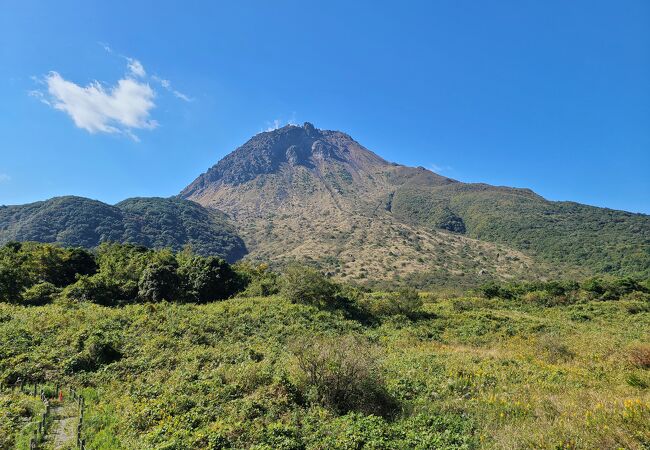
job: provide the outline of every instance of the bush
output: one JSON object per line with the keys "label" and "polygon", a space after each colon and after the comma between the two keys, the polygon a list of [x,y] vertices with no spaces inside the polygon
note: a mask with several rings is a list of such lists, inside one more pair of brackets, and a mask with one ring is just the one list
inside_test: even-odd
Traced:
{"label": "bush", "polygon": [[254,267],[249,264],[243,263],[239,263],[233,267],[246,285],[246,289],[240,294],[245,297],[253,297],[274,295],[280,293],[280,287],[278,274],[270,270],[267,264],[262,264]]}
{"label": "bush", "polygon": [[397,292],[388,294],[384,294],[380,296],[365,296],[359,301],[372,315],[379,316],[384,316],[403,315],[410,318],[414,318],[420,312],[423,302],[417,290],[405,288]]}
{"label": "bush", "polygon": [[368,414],[385,415],[391,414],[394,404],[384,389],[384,383],[379,370],[379,351],[357,336],[348,335],[340,338],[320,338],[295,345],[294,352],[303,382],[306,387],[306,397],[312,401],[328,408],[339,414],[344,414],[350,411],[356,411]]}
{"label": "bush", "polygon": [[610,279],[594,278],[587,280],[581,284],[581,288],[593,298],[603,300],[617,300],[624,296],[635,292],[644,293],[648,293],[648,288],[641,283],[628,277]]}
{"label": "bush", "polygon": [[571,360],[575,355],[559,337],[547,334],[540,337],[537,343],[537,349],[546,355],[552,363]]}
{"label": "bush", "polygon": [[22,303],[25,305],[29,305],[33,306],[42,305],[52,302],[54,296],[60,292],[60,289],[51,283],[47,282],[42,282],[31,287],[22,293]]}
{"label": "bush", "polygon": [[563,295],[556,295],[552,294],[545,290],[535,290],[537,291],[528,292],[522,296],[522,300],[526,303],[531,303],[547,307],[555,306],[568,303],[568,299]]}
{"label": "bush", "polygon": [[62,293],[62,297],[68,300],[82,302],[86,301],[108,306],[115,306],[125,302],[125,298],[123,292],[118,285],[100,274],[90,276],[82,276],[73,284],[65,288]]}
{"label": "bush", "polygon": [[314,269],[300,266],[289,266],[283,274],[281,281],[281,292],[284,297],[293,303],[300,303],[312,305],[322,308],[336,306],[337,302],[337,285],[331,281],[319,272]]}
{"label": "bush", "polygon": [[488,283],[484,284],[478,288],[478,294],[488,299],[495,298],[510,299],[514,298],[516,294],[511,286],[504,286],[493,282]]}
{"label": "bush", "polygon": [[92,371],[96,370],[100,367],[118,360],[123,356],[119,348],[119,344],[113,339],[101,333],[97,333],[90,336],[84,343],[84,350],[68,361],[67,368],[69,372]]}
{"label": "bush", "polygon": [[394,297],[394,302],[395,308],[398,314],[402,314],[408,317],[414,317],[420,310],[422,308],[423,302],[417,290],[408,288],[405,288],[398,291]]}

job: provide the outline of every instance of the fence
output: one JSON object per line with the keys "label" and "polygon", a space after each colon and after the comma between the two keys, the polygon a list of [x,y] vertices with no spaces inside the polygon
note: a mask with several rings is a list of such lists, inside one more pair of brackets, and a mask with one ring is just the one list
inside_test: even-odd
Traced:
{"label": "fence", "polygon": [[[29,450],[37,450],[41,444],[45,441],[50,425],[51,408],[50,399],[47,398],[45,386],[40,386],[39,390],[39,383],[28,384],[19,378],[14,385],[6,386],[0,382],[0,391],[7,387],[37,397],[43,402],[45,409],[40,415],[37,422],[37,426],[34,430],[33,434],[30,439]],[[82,430],[84,418],[85,402],[84,397],[77,392],[76,388],[70,386],[70,397],[77,403],[79,420],[76,429],[76,445],[79,450],[87,450],[85,440],[82,436]],[[56,384],[55,394],[54,398],[63,399],[63,390],[60,384]]]}
{"label": "fence", "polygon": [[76,401],[78,405],[79,411],[79,421],[77,425],[76,433],[76,437],[77,447],[81,450],[87,450],[85,443],[85,439],[82,436],[82,430],[84,415],[85,401],[83,396],[78,395],[75,388],[71,388],[71,393],[72,399]]}

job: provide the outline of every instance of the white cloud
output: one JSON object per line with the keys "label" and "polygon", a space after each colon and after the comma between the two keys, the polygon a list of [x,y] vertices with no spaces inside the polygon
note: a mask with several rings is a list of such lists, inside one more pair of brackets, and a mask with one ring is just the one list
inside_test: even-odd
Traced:
{"label": "white cloud", "polygon": [[58,72],[52,71],[44,78],[47,88],[47,93],[32,94],[56,109],[67,113],[72,119],[76,126],[92,133],[102,132],[107,133],[123,133],[137,140],[133,133],[134,129],[155,129],[159,124],[150,118],[150,112],[155,106],[154,100],[155,94],[148,84],[128,77],[119,80],[115,86],[106,88],[97,81],[91,83],[84,87],[64,79]]}
{"label": "white cloud", "polygon": [[10,181],[11,179],[11,178],[8,174],[2,173],[0,173],[0,183],[5,183]]}
{"label": "white cloud", "polygon": [[147,80],[155,81],[177,98],[188,102],[193,100],[190,97],[172,88],[171,82],[156,76],[148,76],[143,64],[137,59],[116,53],[108,44],[98,42],[105,51],[126,61],[127,73],[112,86],[95,81],[83,86],[67,80],[56,71],[52,71],[44,77],[31,77],[40,87],[27,93],[48,106],[68,114],[76,126],[91,133],[104,133],[123,134],[139,142],[134,130],[153,129],[158,127],[158,122],[151,118],[151,112],[156,106],[154,101],[156,93]]}
{"label": "white cloud", "polygon": [[99,45],[107,52],[112,54],[113,52],[112,48],[107,44],[102,42],[98,42]]}

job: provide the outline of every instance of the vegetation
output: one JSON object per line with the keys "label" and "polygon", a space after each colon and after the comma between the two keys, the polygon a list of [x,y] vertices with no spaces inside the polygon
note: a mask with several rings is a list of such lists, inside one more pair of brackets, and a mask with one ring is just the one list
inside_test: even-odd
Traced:
{"label": "vegetation", "polygon": [[[11,243],[0,249],[0,384],[7,386],[18,381],[75,385],[86,399],[84,431],[90,449],[253,448],[257,449],[608,448],[646,449],[650,442],[650,292],[648,283],[629,278],[600,278],[574,282],[487,284],[462,298],[413,291],[367,292],[337,284],[312,269],[294,267],[278,277],[265,266],[229,265],[220,259],[128,245],[104,244],[92,253],[45,244]],[[28,420],[39,414],[42,404],[26,394],[0,387],[0,448],[26,448],[31,431]]]}
{"label": "vegetation", "polygon": [[[624,276],[650,277],[650,216],[595,207],[569,202],[550,202],[528,190],[495,187],[481,184],[455,183],[436,187],[405,187],[397,190],[392,199],[392,213],[406,222],[431,228],[442,228],[463,233],[473,238],[507,245],[558,266],[562,269],[584,274],[608,274]],[[454,219],[462,221],[466,229],[448,227]]]}
{"label": "vegetation", "polygon": [[50,244],[28,243],[9,243],[0,249],[0,300],[15,304],[36,305],[50,303],[56,299],[75,302],[91,302],[108,306],[122,305],[137,302],[159,302],[165,300],[202,303],[228,298],[243,288],[247,275],[238,273],[222,259],[195,255],[188,251],[175,254],[168,250],[150,250],[145,247],[128,244],[101,244],[94,254],[79,248],[65,249]]}
{"label": "vegetation", "polygon": [[101,242],[119,242],[136,244],[154,248],[170,248],[177,251],[189,245],[195,253],[203,255],[218,255],[232,263],[246,254],[245,245],[225,215],[215,210],[209,210],[193,202],[174,198],[131,198],[112,206],[97,201],[79,197],[67,196],[20,206],[0,206],[0,244],[12,241],[33,241],[83,247],[89,249],[97,247]]}

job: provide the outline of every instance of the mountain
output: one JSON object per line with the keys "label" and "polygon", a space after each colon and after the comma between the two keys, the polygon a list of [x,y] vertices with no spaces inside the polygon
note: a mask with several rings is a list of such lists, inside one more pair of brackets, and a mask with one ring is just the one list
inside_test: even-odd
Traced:
{"label": "mountain", "polygon": [[247,253],[246,247],[225,214],[213,209],[207,209],[194,202],[175,198],[134,198],[125,200],[114,206],[82,197],[66,196],[24,205],[10,206],[0,206],[0,243],[14,240],[58,243],[69,246],[95,247],[102,242],[128,242],[156,248],[171,248],[177,251],[189,244],[196,253],[219,255],[230,261],[238,260]]}
{"label": "mountain", "polygon": [[348,280],[370,279],[381,282],[407,280],[418,285],[437,284],[472,285],[488,279],[533,278],[562,275],[581,276],[606,273],[650,276],[650,216],[571,203],[548,201],[530,190],[458,182],[425,169],[408,167],[386,161],[342,132],[316,129],[310,122],[300,126],[291,125],[256,135],[197,178],[180,193],[180,197],[226,212],[234,221],[250,252],[249,259],[285,264],[293,259],[305,261]]}
{"label": "mountain", "polygon": [[233,262],[245,256],[255,262],[268,262],[277,267],[297,260],[318,267],[342,280],[389,287],[403,281],[418,287],[451,286],[458,288],[472,287],[489,280],[534,279],[553,277],[582,277],[604,274],[650,277],[650,216],[567,202],[551,202],[529,190],[460,182],[419,167],[413,168],[386,161],[341,131],[321,130],[306,122],[303,126],[292,125],[256,135],[197,178],[175,198],[132,198],[114,205],[79,197],[62,197],[20,206],[0,206],[0,243],[12,240],[32,240],[93,248],[103,241],[131,242],[153,247],[170,247],[177,250],[188,244],[200,254],[218,254]]}

